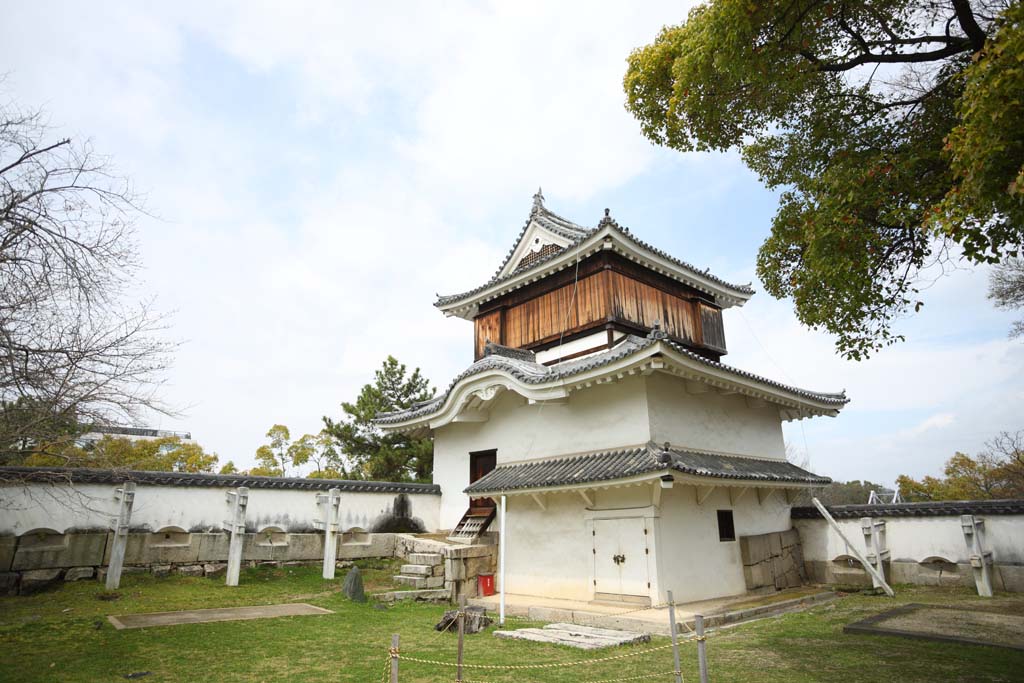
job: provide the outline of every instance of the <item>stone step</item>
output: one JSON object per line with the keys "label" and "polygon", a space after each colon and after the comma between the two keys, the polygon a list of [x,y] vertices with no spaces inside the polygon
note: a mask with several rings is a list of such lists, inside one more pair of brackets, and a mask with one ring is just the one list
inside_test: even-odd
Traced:
{"label": "stone step", "polygon": [[428,565],[433,566],[440,565],[443,561],[443,556],[438,553],[410,553],[407,559],[411,564],[422,565]]}
{"label": "stone step", "polygon": [[402,575],[423,576],[433,576],[433,566],[422,564],[403,564],[400,571]]}
{"label": "stone step", "polygon": [[400,574],[410,576],[444,576],[444,565],[440,565],[406,564],[401,566]]}
{"label": "stone step", "polygon": [[398,575],[393,578],[399,584],[410,586],[416,589],[426,589],[439,588],[444,585],[444,576],[432,577],[402,575]]}
{"label": "stone step", "polygon": [[450,591],[446,589],[426,589],[424,590],[394,591],[384,593],[374,594],[375,599],[385,602],[406,601],[451,602],[451,598]]}

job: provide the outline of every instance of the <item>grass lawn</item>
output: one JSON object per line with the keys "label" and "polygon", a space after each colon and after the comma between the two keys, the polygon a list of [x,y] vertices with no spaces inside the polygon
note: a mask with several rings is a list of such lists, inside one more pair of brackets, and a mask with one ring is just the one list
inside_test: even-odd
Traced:
{"label": "grass lawn", "polygon": [[[151,672],[136,679],[151,683],[162,681],[380,681],[391,633],[401,633],[403,653],[431,659],[455,660],[455,636],[431,630],[444,608],[438,605],[414,604],[387,607],[351,603],[339,593],[341,580],[323,581],[314,567],[246,569],[237,588],[228,588],[218,579],[125,575],[118,600],[102,601],[103,586],[97,581],[76,582],[32,597],[0,598],[0,681],[118,681],[133,673]],[[1024,596],[1002,595],[984,602],[966,590],[901,587],[897,599],[853,594],[807,611],[761,620],[721,631],[707,640],[711,681],[787,681],[987,681],[1021,681],[1024,651],[843,634],[843,625],[903,603],[994,604],[1024,613]],[[291,601],[306,602],[332,610],[336,614],[115,631],[105,617],[112,614],[278,603]],[[662,650],[649,655],[582,667],[513,672],[467,671],[466,679],[498,683],[527,681],[580,682],[671,671],[671,650]],[[588,652],[557,646],[496,639],[487,633],[466,637],[467,663],[519,664],[599,658],[667,643],[667,639],[655,638],[652,644]],[[406,662],[401,666],[401,681],[452,681],[455,671]],[[363,562],[368,591],[386,589],[394,566],[380,560]],[[683,646],[684,680],[696,681],[696,651],[693,643]],[[669,675],[652,680],[671,681]]]}

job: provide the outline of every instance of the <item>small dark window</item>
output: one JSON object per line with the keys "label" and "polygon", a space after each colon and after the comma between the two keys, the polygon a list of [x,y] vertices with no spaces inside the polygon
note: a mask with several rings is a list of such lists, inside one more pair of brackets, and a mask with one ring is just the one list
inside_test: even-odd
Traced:
{"label": "small dark window", "polygon": [[734,541],[736,540],[734,527],[733,510],[718,510],[717,514],[719,538],[721,542]]}

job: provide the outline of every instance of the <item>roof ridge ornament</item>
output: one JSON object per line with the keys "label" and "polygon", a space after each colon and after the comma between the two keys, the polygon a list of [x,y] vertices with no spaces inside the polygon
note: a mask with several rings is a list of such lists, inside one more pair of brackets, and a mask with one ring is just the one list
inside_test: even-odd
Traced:
{"label": "roof ridge ornament", "polygon": [[647,336],[647,339],[656,340],[668,339],[669,336],[667,332],[661,328],[660,320],[655,320],[651,329]]}
{"label": "roof ridge ornament", "polygon": [[544,196],[541,187],[538,187],[538,191],[533,195],[533,203],[531,211],[531,214],[537,213],[544,208]]}

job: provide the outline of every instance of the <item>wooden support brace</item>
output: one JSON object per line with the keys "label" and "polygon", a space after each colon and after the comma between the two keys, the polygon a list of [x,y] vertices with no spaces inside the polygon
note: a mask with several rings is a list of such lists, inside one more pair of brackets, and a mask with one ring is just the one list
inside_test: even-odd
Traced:
{"label": "wooden support brace", "polygon": [[532,493],[531,496],[535,502],[542,511],[546,511],[546,506],[542,494]]}
{"label": "wooden support brace", "polygon": [[588,507],[592,507],[594,505],[593,500],[586,491],[581,489],[582,490],[578,490],[579,495],[580,495]]}
{"label": "wooden support brace", "polygon": [[739,488],[738,493],[735,487],[730,487],[729,492],[731,505],[736,505],[739,501],[748,491],[750,487],[743,487]]}
{"label": "wooden support brace", "polygon": [[[712,486],[704,487],[698,486],[697,489],[698,493],[697,498],[697,505],[699,506],[703,504],[714,490],[715,490],[716,486]],[[701,489],[706,489],[702,494]]]}
{"label": "wooden support brace", "polygon": [[123,568],[135,492],[135,482],[126,482],[120,488],[115,489],[115,499],[119,501],[118,516],[112,520],[113,540],[105,584],[106,591],[118,589]]}

